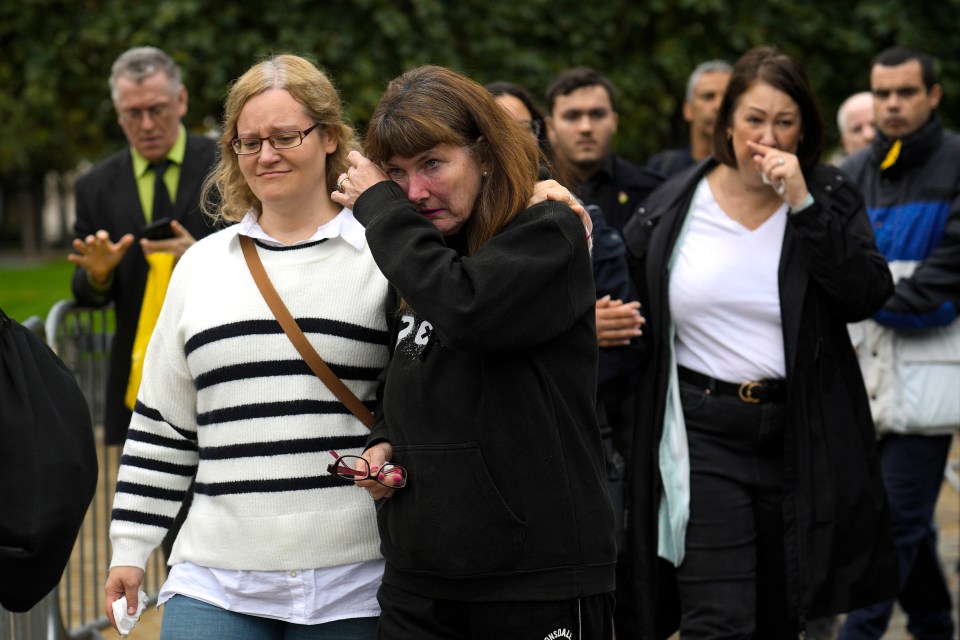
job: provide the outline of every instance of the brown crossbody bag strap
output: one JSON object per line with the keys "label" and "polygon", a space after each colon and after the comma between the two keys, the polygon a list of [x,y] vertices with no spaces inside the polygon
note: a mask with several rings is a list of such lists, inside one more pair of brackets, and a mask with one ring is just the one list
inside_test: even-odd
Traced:
{"label": "brown crossbody bag strap", "polygon": [[373,428],[375,421],[374,416],[349,388],[334,374],[310,343],[299,327],[270,281],[258,255],[254,241],[249,236],[239,235],[244,258],[256,284],[268,306],[294,346],[316,375],[351,412],[359,420],[369,429]]}

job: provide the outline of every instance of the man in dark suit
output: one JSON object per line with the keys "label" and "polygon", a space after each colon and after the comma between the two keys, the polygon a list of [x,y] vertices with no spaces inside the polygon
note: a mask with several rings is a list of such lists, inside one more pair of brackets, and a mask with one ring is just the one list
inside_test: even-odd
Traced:
{"label": "man in dark suit", "polygon": [[666,149],[654,155],[647,163],[647,167],[667,177],[671,177],[712,154],[713,137],[715,121],[728,83],[732,72],[732,66],[724,60],[715,59],[699,64],[688,78],[683,108],[683,117],[689,124],[689,145],[678,149]]}
{"label": "man in dark suit", "polygon": [[[181,122],[187,110],[187,89],[182,85],[180,69],[166,53],[153,47],[138,47],[124,52],[113,64],[109,84],[119,123],[130,146],[106,158],[76,182],[76,237],[69,260],[77,265],[72,284],[74,296],[81,305],[98,307],[114,301],[116,313],[116,330],[112,345],[105,404],[105,432],[107,444],[123,443],[131,414],[124,401],[131,369],[131,357],[149,269],[145,256],[155,253],[170,253],[177,258],[198,239],[209,234],[213,228],[199,208],[202,184],[216,157],[216,143],[208,138],[187,134]],[[163,218],[171,219],[171,238],[152,240],[141,237],[146,224]]]}

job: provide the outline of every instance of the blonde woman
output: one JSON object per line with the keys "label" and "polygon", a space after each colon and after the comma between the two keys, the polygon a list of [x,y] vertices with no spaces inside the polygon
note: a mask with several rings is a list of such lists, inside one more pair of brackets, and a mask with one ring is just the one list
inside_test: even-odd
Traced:
{"label": "blonde woman", "polygon": [[310,370],[282,330],[255,285],[241,253],[241,236],[252,238],[271,282],[318,353],[368,407],[374,407],[378,375],[388,360],[387,283],[374,262],[361,227],[350,211],[329,198],[355,140],[352,129],[344,123],[339,96],[328,78],[311,61],[282,54],[256,64],[234,83],[227,96],[218,164],[206,187],[222,194],[218,216],[236,224],[197,243],[178,263],[147,355],[143,379],[121,463],[110,534],[114,553],[106,586],[108,616],[113,602],[126,594],[128,611],[134,611],[147,557],[162,538],[192,483],[194,498],[170,557],[171,570],[158,598],[164,609],[162,638],[339,639],[372,639],[379,610],[375,597],[383,572],[373,501],[366,492],[326,472],[335,455],[361,453],[368,431]]}

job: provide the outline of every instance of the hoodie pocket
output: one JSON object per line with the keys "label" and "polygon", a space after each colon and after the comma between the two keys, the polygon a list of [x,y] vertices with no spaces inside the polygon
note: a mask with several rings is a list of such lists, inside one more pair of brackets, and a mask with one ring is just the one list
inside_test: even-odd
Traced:
{"label": "hoodie pocket", "polygon": [[[450,576],[465,576],[511,570],[517,567],[525,533],[525,522],[506,504],[491,477],[478,445],[469,444],[426,447],[395,448],[393,460],[407,468],[409,474],[408,485],[383,504],[378,514],[378,523],[384,556],[400,570],[434,572]],[[527,470],[517,468],[514,481],[523,482]]]}

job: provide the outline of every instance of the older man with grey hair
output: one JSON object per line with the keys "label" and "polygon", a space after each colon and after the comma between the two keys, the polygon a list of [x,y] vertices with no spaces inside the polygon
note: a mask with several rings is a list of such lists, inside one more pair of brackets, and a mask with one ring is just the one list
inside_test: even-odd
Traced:
{"label": "older man with grey hair", "polygon": [[719,59],[701,63],[694,70],[688,79],[683,107],[684,118],[689,124],[690,145],[682,148],[662,151],[653,156],[647,163],[648,167],[667,177],[675,174],[712,154],[712,139],[716,117],[732,71],[731,64]]}
{"label": "older man with grey hair", "polygon": [[[109,87],[117,118],[129,146],[100,161],[76,182],[76,214],[74,252],[67,258],[76,265],[72,286],[75,299],[81,306],[100,307],[113,303],[115,310],[115,327],[105,391],[105,441],[110,444],[124,443],[133,408],[126,400],[131,384],[139,385],[139,376],[131,377],[134,347],[142,317],[150,260],[169,253],[168,265],[181,256],[195,241],[213,231],[199,207],[201,186],[216,157],[217,144],[206,137],[188,134],[181,122],[187,111],[188,93],[182,82],[180,69],[169,55],[154,47],[136,47],[121,54],[113,64]],[[143,233],[148,224],[163,220],[161,236]],[[176,534],[176,525],[163,545],[168,551]]]}
{"label": "older man with grey hair", "polygon": [[847,156],[870,146],[875,136],[876,130],[874,116],[873,96],[868,90],[850,95],[840,106],[837,113],[838,130],[841,136],[843,154]]}

